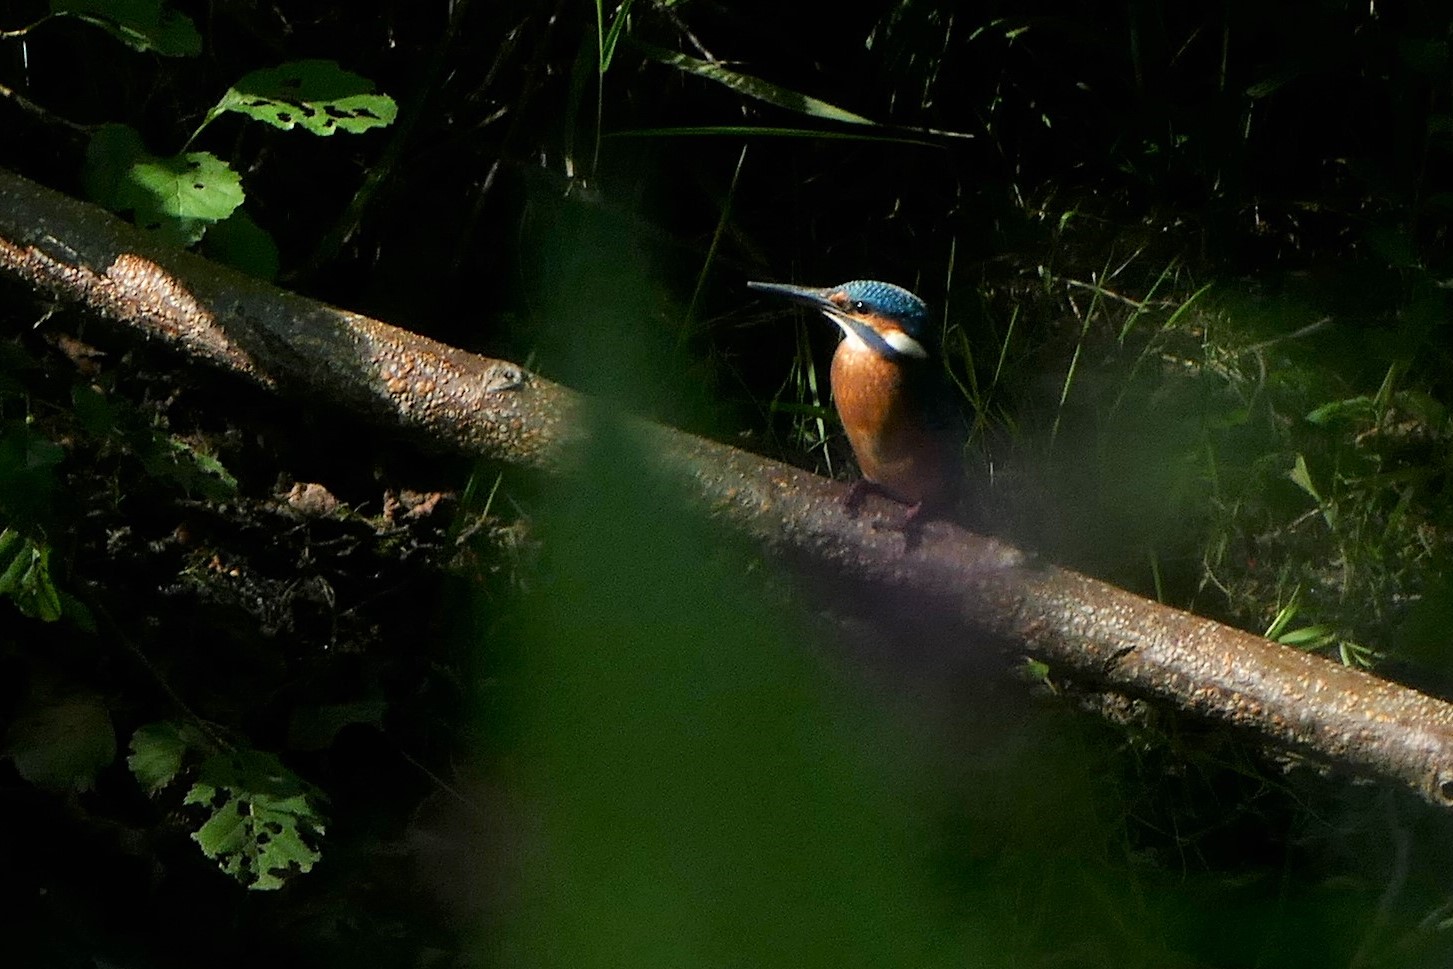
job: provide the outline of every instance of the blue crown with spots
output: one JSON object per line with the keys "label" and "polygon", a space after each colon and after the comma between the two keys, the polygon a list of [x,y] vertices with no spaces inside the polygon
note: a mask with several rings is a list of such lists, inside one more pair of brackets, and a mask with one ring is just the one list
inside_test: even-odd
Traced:
{"label": "blue crown with spots", "polygon": [[898,323],[907,334],[917,340],[922,340],[924,331],[928,323],[928,311],[925,302],[907,289],[889,283],[872,280],[855,280],[841,285],[840,290],[856,303],[862,303],[861,311],[890,318]]}

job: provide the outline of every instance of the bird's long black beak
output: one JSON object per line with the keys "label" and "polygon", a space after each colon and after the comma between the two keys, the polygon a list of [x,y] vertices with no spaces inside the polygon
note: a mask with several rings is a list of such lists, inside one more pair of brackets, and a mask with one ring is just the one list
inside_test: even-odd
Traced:
{"label": "bird's long black beak", "polygon": [[833,288],[814,288],[787,284],[750,281],[747,284],[749,288],[779,296],[820,309],[834,307],[827,298],[833,292]]}

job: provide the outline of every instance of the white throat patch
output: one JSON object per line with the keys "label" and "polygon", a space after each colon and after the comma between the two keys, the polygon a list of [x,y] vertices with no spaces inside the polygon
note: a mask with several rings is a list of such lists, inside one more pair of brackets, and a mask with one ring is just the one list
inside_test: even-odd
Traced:
{"label": "white throat patch", "polygon": [[852,325],[842,317],[832,312],[824,310],[824,315],[841,329],[845,339],[853,344],[854,348],[866,351],[870,349]]}

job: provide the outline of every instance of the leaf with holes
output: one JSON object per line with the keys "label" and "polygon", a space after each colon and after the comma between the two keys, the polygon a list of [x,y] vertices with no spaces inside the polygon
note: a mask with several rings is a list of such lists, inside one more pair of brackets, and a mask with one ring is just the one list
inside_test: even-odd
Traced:
{"label": "leaf with holes", "polygon": [[319,808],[323,795],[281,764],[275,755],[249,750],[213,755],[201,764],[198,778],[183,803],[204,806],[212,813],[192,837],[225,873],[252,890],[280,889],[289,875],[308,872],[321,857],[314,845],[324,832],[324,819]]}
{"label": "leaf with holes", "polygon": [[201,53],[201,37],[191,19],[164,6],[161,0],[50,0],[51,11],[58,15],[71,16],[103,29],[128,46],[139,51],[152,51],[165,56],[195,56]]}
{"label": "leaf with holes", "polygon": [[123,125],[105,125],[94,134],[87,152],[85,179],[89,196],[117,213],[130,213],[137,225],[176,245],[190,245],[200,240],[209,225],[227,218],[243,202],[244,194],[238,173],[209,152],[191,152],[164,158],[148,154],[137,131]]}
{"label": "leaf with holes", "polygon": [[335,62],[326,60],[306,60],[252,72],[238,81],[208,114],[208,121],[227,111],[236,112],[285,130],[298,126],[317,135],[330,136],[339,131],[356,133],[391,124],[397,116],[397,105],[390,96],[374,93],[372,81],[340,68]]}

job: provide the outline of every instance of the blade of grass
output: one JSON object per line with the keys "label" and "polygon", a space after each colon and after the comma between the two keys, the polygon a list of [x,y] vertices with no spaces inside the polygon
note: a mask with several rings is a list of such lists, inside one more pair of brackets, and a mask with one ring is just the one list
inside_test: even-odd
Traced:
{"label": "blade of grass", "polygon": [[634,46],[651,60],[720,84],[736,92],[791,111],[827,120],[851,124],[875,126],[876,122],[827,102],[724,67],[722,64],[655,47],[641,42],[635,42]]}
{"label": "blade of grass", "polygon": [[609,27],[605,26],[604,0],[596,0],[595,4],[597,24],[597,85],[596,120],[591,174],[598,170],[602,125],[605,75],[613,59],[614,54],[628,21],[628,15],[634,0],[622,0]]}
{"label": "blade of grass", "polygon": [[706,280],[718,250],[719,244],[730,217],[734,198],[748,149],[748,145],[743,145],[736,164],[707,253],[697,277],[691,298],[685,316],[685,321],[678,331],[677,348],[679,350],[688,333],[694,329],[697,305]]}
{"label": "blade of grass", "polygon": [[603,76],[609,69],[617,46],[627,23],[627,17],[634,0],[622,0],[607,31],[604,26],[604,3],[600,0],[596,0],[599,73]]}
{"label": "blade of grass", "polygon": [[736,92],[784,109],[829,121],[858,125],[895,128],[920,134],[946,138],[969,139],[974,137],[973,133],[926,127],[885,125],[822,100],[725,67],[720,62],[702,59],[652,46],[639,41],[631,42],[649,59],[722,85]]}
{"label": "blade of grass", "polygon": [[[1064,411],[1077,371],[1078,364],[1090,326],[1103,296],[1102,287],[1098,286],[1089,287],[1092,293],[1092,300],[1081,321],[1081,326],[1072,357],[1066,372],[1048,444],[1051,453],[1054,448]],[[1102,279],[1109,278],[1112,256],[1107,258],[1104,268],[1098,278]],[[1075,305],[1071,299],[1071,307]]]}
{"label": "blade of grass", "polygon": [[[1142,349],[1121,383],[1121,388],[1110,408],[1110,414],[1117,413],[1131,389],[1135,385],[1134,381],[1142,365],[1159,347],[1152,337]],[[1173,331],[1180,320],[1206,292],[1212,289],[1213,283],[1206,283],[1194,292],[1173,311],[1159,330],[1159,334],[1165,334]],[[1129,321],[1121,330],[1120,339],[1122,343],[1129,331]]]}
{"label": "blade of grass", "polygon": [[855,132],[800,128],[741,125],[704,125],[655,128],[632,129],[607,133],[603,137],[792,137],[906,144],[932,148],[944,147],[923,139],[903,136],[859,134]]}

